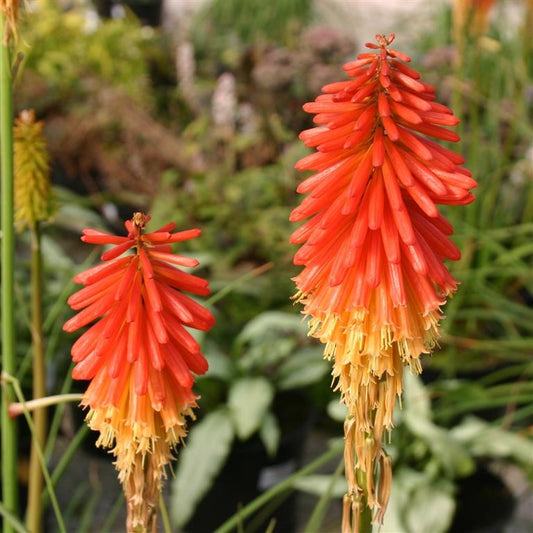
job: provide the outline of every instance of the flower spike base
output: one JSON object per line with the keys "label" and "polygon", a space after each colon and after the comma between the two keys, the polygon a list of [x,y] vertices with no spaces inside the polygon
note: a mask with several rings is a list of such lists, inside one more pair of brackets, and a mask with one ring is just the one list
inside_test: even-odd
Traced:
{"label": "flower spike base", "polygon": [[[71,307],[80,312],[64,324],[65,331],[74,331],[97,320],[72,346],[72,357],[76,365],[73,371],[74,379],[91,380],[81,403],[90,409],[86,419],[91,428],[100,432],[97,444],[112,449],[128,506],[127,531],[155,531],[159,497],[166,466],[173,456],[173,450],[186,433],[186,416],[194,417],[192,410],[196,405],[196,397],[192,390],[195,374],[204,374],[208,366],[198,344],[184,326],[207,331],[214,323],[212,314],[180,291],[185,291],[198,295],[208,295],[207,281],[179,270],[178,266],[195,267],[199,262],[188,257],[173,254],[171,244],[193,238],[201,233],[196,229],[173,233],[175,224],[168,224],[154,232],[146,233],[145,228],[151,217],[136,212],[132,219],[124,223],[129,235],[121,237],[89,229],[84,230],[82,240],[89,243],[115,245],[102,255],[103,263],[77,275],[74,280],[86,286],[68,299]],[[134,253],[122,255],[132,248]]]}
{"label": "flower spike base", "polygon": [[[420,356],[434,349],[439,336],[438,327],[446,297],[456,290],[458,284],[443,264],[444,259],[457,260],[461,254],[449,238],[453,231],[452,225],[438,212],[437,204],[466,205],[475,199],[469,190],[476,185],[469,172],[461,166],[464,161],[460,155],[439,145],[432,138],[455,142],[460,138],[446,127],[456,125],[459,121],[448,108],[436,102],[433,88],[420,80],[419,74],[406,64],[411,60],[406,55],[389,47],[395,37],[376,35],[377,44],[366,43],[370,51],[343,66],[349,79],[326,85],[315,101],[304,106],[304,110],[313,114],[316,127],[302,132],[299,138],[317,151],[297,162],[296,169],[315,171],[296,189],[307,196],[291,215],[292,222],[306,221],[291,235],[291,243],[302,245],[294,257],[295,264],[305,267],[294,279],[298,290],[295,298],[304,305],[303,313],[309,317],[310,334],[325,343],[325,357],[333,361],[333,378],[349,411],[345,426],[347,493],[343,531],[352,531],[363,502],[374,511],[374,520],[381,523],[386,509],[391,481],[391,464],[382,447],[384,432],[392,429],[395,401],[402,391],[402,376],[404,365],[417,374],[421,371]],[[353,508],[353,520],[345,515]]]}

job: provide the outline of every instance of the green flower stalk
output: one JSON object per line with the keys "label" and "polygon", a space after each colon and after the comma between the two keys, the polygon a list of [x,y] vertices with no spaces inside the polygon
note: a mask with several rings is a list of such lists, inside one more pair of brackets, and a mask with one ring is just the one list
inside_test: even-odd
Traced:
{"label": "green flower stalk", "polygon": [[[12,135],[13,107],[11,65],[9,44],[10,36],[15,33],[18,2],[11,0],[0,0],[0,119],[1,201],[1,268],[1,325],[2,347],[1,362],[2,370],[8,374],[13,375],[15,370],[14,298],[14,241],[13,218],[13,139]],[[15,422],[8,417],[7,406],[12,396],[12,389],[5,383],[2,392],[1,417],[1,459],[2,499],[4,507],[9,513],[16,515],[18,507],[17,462],[17,436]],[[15,528],[4,519],[3,529],[4,533],[11,533]]]}
{"label": "green flower stalk", "polygon": [[[49,159],[45,141],[42,133],[43,123],[35,120],[34,110],[23,110],[15,121],[14,132],[14,176],[15,222],[19,225],[19,229],[28,228],[31,233],[31,326],[33,353],[33,398],[37,399],[46,396],[42,299],[43,285],[40,223],[50,218],[53,211],[53,205],[50,182]],[[36,433],[32,444],[29,475],[27,517],[27,528],[34,533],[42,532],[42,500],[43,480],[37,447],[37,442],[42,448],[46,440],[47,426],[47,413],[45,407],[34,410],[33,419]]]}

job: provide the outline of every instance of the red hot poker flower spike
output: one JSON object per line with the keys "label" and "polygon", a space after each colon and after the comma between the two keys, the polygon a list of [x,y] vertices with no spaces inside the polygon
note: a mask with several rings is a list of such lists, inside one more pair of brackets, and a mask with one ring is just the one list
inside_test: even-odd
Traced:
{"label": "red hot poker flower spike", "polygon": [[[199,262],[188,257],[173,254],[171,244],[193,238],[201,234],[197,229],[173,233],[176,226],[172,223],[150,233],[145,233],[145,227],[151,216],[137,213],[125,225],[129,235],[123,237],[89,229],[84,230],[82,240],[89,243],[115,245],[101,256],[104,262],[77,275],[75,281],[86,286],[68,299],[69,305],[79,313],[65,323],[64,330],[71,332],[95,322],[72,346],[72,357],[76,365],[73,371],[74,379],[91,380],[81,404],[89,408],[87,420],[90,427],[101,434],[96,444],[113,448],[120,480],[124,488],[128,504],[128,531],[147,530],[155,524],[164,468],[172,457],[172,451],[186,433],[185,415],[192,417],[197,398],[192,390],[194,374],[205,374],[208,366],[198,344],[184,326],[206,331],[215,324],[212,314],[181,291],[203,296],[209,294],[208,284],[205,280],[180,270],[178,266],[195,267]],[[122,255],[129,250],[134,250],[130,255]]]}
{"label": "red hot poker flower spike", "polygon": [[[333,374],[349,411],[349,418],[345,426],[348,465],[366,474],[367,505],[377,510],[376,519],[382,521],[388,493],[382,486],[376,493],[374,479],[377,463],[384,479],[389,479],[390,464],[381,448],[383,429],[392,429],[392,417],[396,396],[401,393],[403,365],[408,364],[414,372],[420,372],[419,354],[430,352],[437,342],[441,307],[458,285],[442,262],[446,259],[457,260],[461,254],[449,238],[454,230],[438,210],[438,204],[466,205],[475,199],[469,191],[477,184],[462,166],[463,158],[432,140],[459,141],[459,136],[448,128],[459,121],[447,107],[436,102],[433,88],[420,80],[419,74],[408,65],[410,57],[389,47],[394,38],[377,35],[377,44],[367,43],[371,51],[344,65],[349,80],[328,84],[315,101],[304,106],[304,110],[313,114],[316,127],[302,132],[299,138],[317,151],[297,162],[296,168],[315,172],[296,189],[307,196],[291,215],[293,222],[306,221],[292,234],[291,243],[302,245],[294,257],[294,263],[305,267],[295,279],[298,290],[296,298],[304,304],[304,314],[310,317],[310,333],[326,344],[325,356],[334,360]],[[345,508],[360,508],[360,486],[354,473],[347,468],[350,494]]]}

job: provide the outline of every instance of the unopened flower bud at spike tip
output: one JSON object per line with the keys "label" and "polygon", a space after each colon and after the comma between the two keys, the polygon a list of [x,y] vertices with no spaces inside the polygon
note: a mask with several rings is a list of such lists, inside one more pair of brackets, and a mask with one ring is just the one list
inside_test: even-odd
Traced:
{"label": "unopened flower bud at spike tip", "polygon": [[80,403],[89,409],[87,421],[91,428],[101,433],[96,445],[112,448],[128,505],[128,531],[151,527],[155,519],[165,467],[173,457],[173,451],[186,434],[186,417],[193,417],[197,398],[192,389],[195,374],[204,374],[208,366],[198,343],[185,327],[207,330],[214,325],[213,314],[182,292],[198,295],[208,295],[207,281],[180,270],[176,265],[194,266],[190,259],[171,253],[172,243],[196,237],[199,230],[173,232],[175,224],[168,224],[151,233],[144,233],[151,216],[136,212],[125,224],[127,236],[121,237],[89,229],[83,231],[83,242],[113,245],[103,256],[103,263],[77,275],[75,280],[86,286],[69,298],[69,305],[79,313],[65,323],[63,330],[72,331],[93,323],[73,344],[74,378],[91,381]]}
{"label": "unopened flower bud at spike tip", "polygon": [[[417,373],[421,370],[420,357],[434,348],[440,335],[438,327],[446,297],[455,291],[458,284],[444,264],[444,260],[457,260],[461,254],[449,237],[454,232],[449,223],[439,212],[439,205],[466,205],[475,199],[469,191],[477,184],[462,166],[463,157],[437,143],[434,139],[457,142],[460,137],[448,128],[459,121],[447,107],[436,102],[434,88],[422,81],[418,72],[406,64],[411,61],[408,56],[389,47],[396,37],[376,35],[376,43],[366,43],[369,50],[343,66],[349,79],[325,85],[321,96],[303,106],[306,112],[315,114],[313,127],[299,135],[303,142],[317,151],[296,163],[296,169],[315,171],[297,187],[307,197],[291,213],[290,220],[303,223],[293,234],[291,242],[301,245],[293,260],[304,268],[294,279],[297,289],[296,299],[304,305],[303,312],[309,319],[310,334],[325,343],[325,357],[333,361],[333,377],[353,423],[345,427],[347,454],[354,454],[354,469],[365,473],[367,488],[372,490],[383,433],[392,428],[395,403],[402,390],[402,375],[405,364]],[[388,460],[383,459],[381,484],[377,494],[368,494],[367,503],[377,511],[376,518],[382,520],[390,486]],[[356,494],[362,489],[352,475],[348,494]]]}

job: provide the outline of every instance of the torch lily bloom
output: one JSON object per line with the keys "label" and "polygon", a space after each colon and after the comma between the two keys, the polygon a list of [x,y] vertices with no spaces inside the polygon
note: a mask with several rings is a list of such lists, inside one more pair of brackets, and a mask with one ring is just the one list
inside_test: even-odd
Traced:
{"label": "torch lily bloom", "polygon": [[[170,223],[151,233],[145,233],[145,227],[151,216],[136,212],[125,224],[128,236],[117,236],[89,229],[84,230],[82,240],[89,243],[115,245],[101,256],[104,262],[77,275],[74,280],[86,286],[68,298],[68,304],[79,313],[66,322],[63,329],[71,332],[95,322],[74,344],[71,351],[74,363],[73,379],[91,380],[81,404],[89,409],[87,421],[92,429],[101,432],[96,445],[112,448],[128,505],[127,531],[146,531],[155,526],[164,467],[172,458],[173,450],[186,433],[186,416],[192,417],[197,398],[192,390],[195,374],[204,374],[208,367],[197,342],[185,327],[207,330],[215,324],[212,314],[181,291],[186,291],[196,295],[209,295],[208,282],[177,268],[198,266],[196,259],[173,254],[171,244],[194,238],[201,233],[196,229],[172,233],[176,225]],[[132,248],[134,253],[122,255]]]}
{"label": "torch lily bloom", "polygon": [[315,171],[298,186],[297,192],[308,195],[291,214],[291,222],[305,221],[291,236],[291,243],[302,245],[294,256],[294,263],[304,268],[294,279],[298,290],[295,298],[304,304],[303,313],[309,317],[310,334],[325,343],[325,357],[333,360],[333,377],[349,412],[345,427],[346,450],[345,459],[349,490],[345,502],[344,531],[351,531],[354,525],[347,516],[352,508],[355,522],[362,503],[375,510],[375,519],[381,523],[387,503],[390,485],[390,461],[381,447],[384,430],[392,429],[395,398],[401,394],[403,366],[407,365],[416,373],[421,372],[420,355],[431,351],[439,336],[438,325],[447,296],[456,290],[457,283],[442,262],[446,259],[459,260],[460,252],[448,237],[454,232],[452,226],[438,211],[438,204],[466,205],[475,199],[469,190],[477,184],[462,166],[463,157],[437,144],[432,138],[456,142],[460,137],[446,127],[456,125],[459,121],[448,108],[436,102],[433,88],[420,80],[419,74],[407,65],[409,56],[388,47],[395,37],[376,35],[377,43],[365,44],[371,51],[344,65],[349,79],[327,85],[315,101],[304,105],[304,110],[313,114],[316,127],[302,132],[299,138],[317,151],[297,162],[296,169]]}

